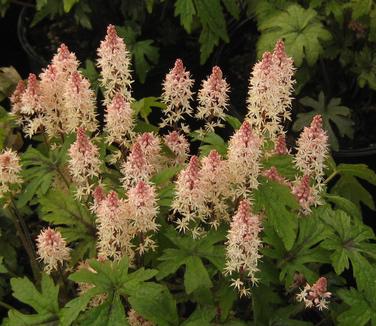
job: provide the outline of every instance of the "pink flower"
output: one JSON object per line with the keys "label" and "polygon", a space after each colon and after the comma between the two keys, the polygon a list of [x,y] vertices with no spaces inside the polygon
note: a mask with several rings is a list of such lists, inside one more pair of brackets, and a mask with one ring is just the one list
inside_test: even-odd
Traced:
{"label": "pink flower", "polygon": [[212,150],[207,157],[202,158],[202,167],[200,173],[200,189],[204,196],[204,200],[203,215],[206,223],[209,223],[212,227],[217,228],[222,220],[228,220],[229,216],[227,211],[228,207],[227,203],[227,199],[230,195],[228,188],[228,169],[226,161],[222,160],[218,152],[214,150]]}
{"label": "pink flower", "polygon": [[71,145],[69,152],[70,160],[68,161],[70,174],[72,175],[73,179],[77,186],[77,196],[79,199],[83,195],[88,195],[91,191],[92,186],[91,181],[94,177],[98,177],[100,173],[101,162],[99,158],[99,152],[98,148],[94,145],[86,135],[84,129],[78,127],[77,132],[77,137],[76,142]]}
{"label": "pink flower", "polygon": [[258,270],[258,261],[261,257],[259,250],[262,245],[259,235],[262,229],[259,216],[255,215],[251,212],[251,204],[246,200],[242,200],[239,205],[238,210],[231,222],[227,237],[228,241],[226,243],[226,259],[225,274],[239,273],[240,279],[234,280],[233,284],[239,291],[241,296],[247,296],[250,294],[250,290],[240,278],[247,277],[249,278],[252,285],[256,284],[257,280],[255,275]]}
{"label": "pink flower", "polygon": [[212,68],[212,73],[207,80],[204,80],[198,94],[198,100],[199,104],[198,109],[196,116],[199,119],[206,120],[204,131],[210,131],[214,132],[214,127],[223,127],[222,121],[226,120],[225,119],[225,111],[227,110],[229,98],[228,94],[229,92],[229,86],[226,81],[222,76],[222,70],[217,66]]}
{"label": "pink flower", "polygon": [[113,98],[110,104],[106,107],[105,124],[105,130],[107,134],[106,140],[109,144],[116,143],[125,145],[129,144],[130,139],[133,137],[133,130],[134,124],[133,113],[130,104],[121,93],[116,93]]}
{"label": "pink flower", "polygon": [[280,155],[286,155],[290,152],[289,151],[286,144],[286,138],[285,134],[280,134],[277,138],[275,143],[275,147],[274,150],[275,154]]}
{"label": "pink flower", "polygon": [[47,274],[51,273],[51,271],[58,269],[58,265],[61,264],[61,265],[66,261],[70,260],[70,254],[69,256],[70,249],[67,247],[65,239],[62,237],[60,232],[55,230],[49,227],[46,229],[42,230],[36,240],[37,244],[37,253],[40,259],[45,265],[44,269]]}
{"label": "pink flower", "polygon": [[270,180],[275,181],[282,184],[287,185],[289,185],[289,181],[287,180],[282,176],[279,173],[275,166],[272,166],[270,169],[264,170],[262,174]]}
{"label": "pink flower", "polygon": [[97,231],[98,241],[97,239],[98,256],[104,258],[111,258],[115,260],[119,260],[126,255],[131,261],[134,256],[134,252],[132,248],[131,240],[135,234],[129,227],[129,210],[128,206],[124,200],[119,198],[116,192],[111,191],[106,198],[100,201],[96,210],[97,218]]}
{"label": "pink flower", "polygon": [[311,211],[310,207],[313,205],[317,205],[320,203],[318,199],[318,195],[316,189],[310,186],[310,178],[308,175],[304,175],[301,179],[297,179],[294,184],[292,188],[292,193],[294,194],[298,201],[302,209],[303,214],[308,215]]}
{"label": "pink flower", "polygon": [[132,101],[131,90],[131,85],[133,82],[131,74],[131,56],[122,38],[118,36],[114,25],[108,25],[106,37],[101,43],[97,51],[98,55],[97,65],[101,70],[101,76],[100,81],[101,85],[104,89],[104,101],[105,105],[109,105],[116,93],[123,95],[126,101],[130,103]]}
{"label": "pink flower", "polygon": [[138,249],[141,254],[150,249],[154,250],[156,246],[154,241],[149,237],[145,235],[149,232],[154,232],[158,230],[158,225],[154,222],[159,210],[157,203],[155,191],[154,187],[148,184],[143,181],[139,181],[135,187],[129,189],[128,196],[128,202],[130,214],[130,224],[134,227],[136,235],[137,234],[143,235]]}
{"label": "pink flower", "polygon": [[18,154],[10,149],[6,150],[3,150],[0,156],[0,198],[2,197],[11,190],[12,185],[22,184],[21,171],[20,160]]}
{"label": "pink flower", "polygon": [[310,127],[305,127],[298,140],[297,141],[297,152],[295,158],[296,165],[301,172],[310,176],[318,183],[319,190],[321,188],[324,175],[325,161],[328,154],[328,137],[322,126],[322,118],[320,115],[316,115],[312,121]]}
{"label": "pink flower", "polygon": [[179,173],[176,183],[176,194],[172,206],[174,213],[178,213],[182,216],[176,221],[178,230],[184,232],[191,229],[190,223],[198,219],[200,219],[199,212],[202,212],[203,199],[204,195],[200,186],[200,179],[201,175],[200,170],[200,163],[197,156],[192,156],[187,167]]}
{"label": "pink flower", "polygon": [[54,56],[51,63],[56,69],[60,75],[61,76],[65,75],[63,76],[67,77],[68,76],[78,69],[79,63],[74,53],[69,51],[68,47],[64,44],[61,44],[57,52]]}
{"label": "pink flower", "polygon": [[319,310],[328,309],[328,301],[331,297],[332,293],[327,291],[327,279],[324,277],[320,277],[312,287],[307,283],[303,290],[296,296],[298,302],[304,302],[306,308],[318,308]]}
{"label": "pink flower", "polygon": [[158,137],[151,133],[144,133],[136,138],[126,162],[122,165],[123,185],[126,190],[131,186],[136,185],[138,181],[142,180],[147,182],[152,176],[161,166],[160,141]]}
{"label": "pink flower", "polygon": [[282,41],[278,41],[272,54],[269,52],[264,53],[262,60],[255,64],[250,78],[248,96],[248,113],[247,117],[252,125],[258,133],[261,133],[273,139],[283,131],[283,122],[290,119],[290,112],[294,80],[293,79],[294,68],[292,59],[287,56],[284,50],[284,45]]}
{"label": "pink flower", "polygon": [[[163,112],[165,116],[163,121],[160,126],[162,128],[166,126],[175,127],[177,126],[178,122],[184,120],[186,116],[190,116],[192,112],[190,101],[193,95],[192,88],[194,81],[190,77],[190,72],[185,70],[185,68],[181,59],[177,59],[174,66],[166,76],[163,85],[163,89],[162,100],[167,106]],[[182,123],[181,127],[185,133],[189,129]]]}
{"label": "pink flower", "polygon": [[26,88],[25,82],[23,80],[19,80],[18,84],[17,84],[16,88],[12,94],[10,98],[12,109],[11,108],[12,114],[14,114],[17,118],[20,113],[22,106],[22,101],[21,103],[22,98],[22,94],[25,92]]}
{"label": "pink flower", "polygon": [[189,145],[188,141],[184,135],[180,134],[176,131],[173,131],[168,134],[164,136],[164,142],[167,146],[173,153],[175,157],[173,160],[173,164],[181,164],[185,163],[188,157],[189,151]]}
{"label": "pink flower", "polygon": [[68,116],[67,121],[68,125],[66,126],[67,131],[75,131],[79,127],[83,128],[88,131],[92,132],[97,129],[96,112],[95,114],[96,97],[94,92],[90,88],[90,84],[88,80],[82,76],[81,72],[75,71],[70,75],[65,91],[64,96],[65,109]]}
{"label": "pink flower", "polygon": [[18,123],[22,126],[23,130],[27,136],[31,138],[35,133],[40,132],[45,123],[45,119],[44,110],[42,104],[42,97],[40,84],[37,78],[34,74],[29,74],[27,85],[26,89],[22,90],[23,87],[19,88],[19,93],[16,93],[13,99],[14,103],[16,104],[16,108],[12,110],[17,113]]}
{"label": "pink flower", "polygon": [[231,182],[235,187],[234,194],[237,196],[244,195],[252,189],[257,187],[258,183],[257,179],[259,172],[259,161],[261,153],[260,147],[262,143],[261,138],[254,134],[249,123],[245,121],[240,128],[232,137],[229,142],[228,153],[228,159],[229,173],[231,173]]}

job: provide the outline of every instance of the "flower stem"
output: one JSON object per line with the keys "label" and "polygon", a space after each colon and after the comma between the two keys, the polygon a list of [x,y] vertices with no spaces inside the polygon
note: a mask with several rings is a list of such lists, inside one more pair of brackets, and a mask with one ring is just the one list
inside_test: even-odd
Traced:
{"label": "flower stem", "polygon": [[332,174],[328,176],[328,178],[323,182],[326,184],[328,184],[338,173],[338,171],[334,170],[336,171],[332,172]]}

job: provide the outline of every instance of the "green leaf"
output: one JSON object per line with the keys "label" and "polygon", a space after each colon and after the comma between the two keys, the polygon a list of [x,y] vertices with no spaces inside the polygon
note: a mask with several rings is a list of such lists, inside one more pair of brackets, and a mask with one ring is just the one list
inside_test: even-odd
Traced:
{"label": "green leaf", "polygon": [[157,259],[162,262],[158,266],[159,273],[156,278],[160,280],[177,271],[181,266],[185,265],[186,267],[184,278],[184,283],[187,293],[191,293],[200,288],[212,288],[212,283],[207,270],[202,260],[203,258],[209,261],[221,272],[223,268],[224,256],[224,250],[222,245],[215,245],[225,240],[225,234],[223,230],[211,231],[204,237],[196,240],[189,236],[180,236],[174,229],[168,229],[164,234],[177,248],[168,248],[164,249],[163,254]]}
{"label": "green leaf", "polygon": [[154,41],[152,40],[142,40],[144,41],[139,41],[134,44],[132,48],[132,55],[134,56],[136,73],[141,83],[144,83],[147,75],[150,70],[151,70],[152,66],[157,64],[159,60],[159,48],[153,45]]}
{"label": "green leaf", "polygon": [[16,69],[12,66],[8,67],[0,67],[0,102],[9,97],[15,88],[17,84],[21,79],[21,78],[19,74]]}
{"label": "green leaf", "polygon": [[184,275],[184,283],[187,294],[191,294],[194,291],[201,288],[211,288],[213,285],[211,281],[208,273],[200,258],[196,256],[191,256],[185,260],[186,267],[186,271]]}
{"label": "green leaf", "polygon": [[219,44],[219,38],[226,42],[229,42],[229,38],[227,32],[226,23],[221,5],[219,0],[193,0],[197,11],[197,14],[203,27],[200,35],[199,42],[201,46],[200,49],[201,54],[200,57],[200,63],[202,64],[206,62],[213,50],[215,46]]}
{"label": "green leaf", "polygon": [[339,296],[349,308],[343,312],[338,315],[337,319],[340,326],[348,326],[357,325],[361,326],[368,325],[368,323],[372,318],[372,325],[376,320],[376,312],[375,307],[371,307],[367,299],[364,294],[352,288],[348,290],[341,289],[337,292]]}
{"label": "green leaf", "polygon": [[367,166],[368,165],[362,164],[338,164],[337,169],[338,173],[342,175],[349,175],[360,178],[374,185],[376,185],[376,173]]}
{"label": "green leaf", "polygon": [[129,301],[132,307],[141,315],[146,319],[154,322],[158,325],[178,325],[178,317],[176,309],[176,303],[172,296],[166,287],[155,283],[146,283],[138,288],[136,288],[134,293],[130,296]]}
{"label": "green leaf", "polygon": [[188,33],[192,33],[191,32],[193,17],[196,13],[195,6],[194,8],[193,0],[177,0],[175,3],[175,10],[174,15],[176,16],[180,15],[180,23]]}
{"label": "green leaf", "polygon": [[336,208],[341,209],[347,213],[351,216],[356,218],[361,221],[361,212],[360,210],[353,202],[346,198],[336,195],[328,194],[324,194],[324,197],[330,202],[334,203],[336,206]]}
{"label": "green leaf", "polygon": [[63,0],[64,7],[64,11],[65,13],[69,13],[74,5],[80,1],[78,0]]}
{"label": "green leaf", "polygon": [[148,122],[148,117],[151,112],[152,112],[153,108],[165,109],[167,107],[161,102],[160,102],[159,98],[155,97],[146,97],[132,103],[132,109],[134,110],[135,114],[140,114],[143,119],[147,122]]}
{"label": "green leaf", "polygon": [[226,9],[235,19],[239,19],[240,11],[239,6],[237,2],[238,1],[232,0],[222,0],[222,2]]}
{"label": "green leaf", "polygon": [[331,258],[335,272],[339,275],[345,270],[349,268],[349,261],[351,261],[355,278],[356,278],[359,289],[364,289],[370,285],[368,273],[375,268],[368,262],[367,257],[376,258],[376,245],[368,241],[376,239],[371,229],[363,224],[358,222],[352,222],[350,217],[344,211],[338,210],[334,211],[327,208],[322,210],[320,217],[332,229],[332,233],[322,242],[322,247],[332,251]]}
{"label": "green leaf", "polygon": [[301,272],[310,283],[314,282],[318,277],[317,273],[310,268],[310,264],[315,263],[329,263],[329,257],[328,259],[329,252],[323,248],[321,246],[322,241],[328,237],[330,233],[327,229],[326,225],[320,221],[318,217],[314,215],[299,220],[299,229],[298,236],[291,250],[287,253],[283,255],[283,259],[279,266],[281,266],[280,279],[285,279],[286,280],[285,284],[289,286],[293,283],[294,272]]}
{"label": "green leaf", "polygon": [[272,155],[274,156],[267,157],[262,163],[263,168],[266,169],[270,169],[271,167],[275,167],[282,176],[290,180],[294,180],[298,172],[293,161],[293,156],[289,155]]}
{"label": "green leaf", "polygon": [[263,179],[259,187],[254,194],[255,202],[254,207],[256,211],[263,210],[273,226],[275,230],[282,240],[286,249],[290,250],[294,243],[296,237],[298,222],[297,215],[293,212],[299,207],[295,198],[288,187],[272,181]]}
{"label": "green leaf", "polygon": [[259,28],[261,35],[257,44],[257,50],[259,58],[266,50],[271,50],[278,39],[284,39],[287,54],[293,57],[296,66],[301,66],[305,58],[310,66],[315,64],[320,55],[324,52],[320,42],[329,40],[332,36],[324,27],[318,18],[316,11],[310,8],[306,9],[297,4],[293,4],[281,11],[275,11],[275,14],[261,22]]}
{"label": "green leaf", "polygon": [[226,122],[230,124],[230,125],[234,130],[238,130],[241,126],[241,123],[239,119],[233,116],[226,114],[225,117]]}
{"label": "green leaf", "polygon": [[361,51],[355,54],[355,60],[352,62],[354,63],[351,70],[355,73],[358,77],[357,76],[358,85],[362,88],[368,85],[371,89],[376,90],[376,56],[374,52],[369,47],[365,46]]}
{"label": "green leaf", "polygon": [[98,288],[91,288],[86,292],[68,302],[60,312],[60,320],[61,326],[68,326],[72,324],[77,318],[81,312],[85,310],[88,304],[93,296],[99,293]]}
{"label": "green leaf", "polygon": [[203,306],[199,305],[196,309],[182,325],[183,326],[208,326],[212,325],[211,321],[213,320],[216,314],[216,307],[212,306]]}
{"label": "green leaf", "polygon": [[30,306],[35,310],[37,314],[30,315],[26,315],[14,310],[10,310],[8,316],[10,325],[37,325],[43,322],[46,322],[50,320],[57,320],[59,311],[58,299],[59,287],[55,285],[52,279],[45,274],[42,274],[41,287],[41,291],[38,291],[33,283],[27,278],[11,278],[11,284],[13,292],[13,296],[20,301]]}
{"label": "green leaf", "polygon": [[329,140],[332,148],[337,151],[339,150],[339,146],[337,137],[333,129],[331,124],[335,125],[341,137],[347,136],[352,139],[354,134],[354,130],[353,127],[354,123],[351,119],[351,110],[347,107],[340,105],[342,99],[338,98],[333,98],[329,101],[327,103],[323,92],[320,93],[317,101],[309,97],[303,97],[300,101],[304,106],[312,108],[314,110],[304,113],[298,113],[297,118],[293,126],[293,131],[299,131],[310,124],[314,116],[318,114],[322,116],[323,120],[323,127],[327,132],[329,136]]}
{"label": "green leaf", "polygon": [[348,199],[357,205],[360,210],[360,202],[364,203],[368,207],[373,210],[375,210],[375,205],[374,200],[372,196],[361,184],[356,178],[350,175],[342,175],[340,178],[330,191],[331,193],[336,194]]}
{"label": "green leaf", "polygon": [[164,169],[161,171],[150,180],[155,184],[158,185],[164,184],[169,181],[180,171],[182,167],[180,166],[173,166]]}

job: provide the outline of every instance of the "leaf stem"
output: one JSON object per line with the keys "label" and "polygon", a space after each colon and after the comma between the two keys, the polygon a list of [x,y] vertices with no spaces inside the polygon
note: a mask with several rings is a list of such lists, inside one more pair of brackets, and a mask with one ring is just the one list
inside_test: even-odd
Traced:
{"label": "leaf stem", "polygon": [[332,172],[324,182],[326,184],[328,184],[338,173],[338,171],[336,170],[333,172]]}
{"label": "leaf stem", "polygon": [[13,198],[11,198],[12,209],[8,209],[13,219],[16,228],[17,234],[18,234],[28,256],[32,270],[33,275],[35,280],[39,280],[40,273],[40,269],[36,258],[36,254],[34,248],[33,242],[31,238],[30,233],[26,224],[23,218],[19,212]]}
{"label": "leaf stem", "polygon": [[2,301],[0,301],[0,307],[2,307],[8,310],[13,310],[14,308],[8,304]]}

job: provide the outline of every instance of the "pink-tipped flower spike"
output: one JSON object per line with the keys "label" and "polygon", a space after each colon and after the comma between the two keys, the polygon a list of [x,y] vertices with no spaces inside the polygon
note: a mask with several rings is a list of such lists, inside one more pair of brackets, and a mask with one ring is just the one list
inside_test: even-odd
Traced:
{"label": "pink-tipped flower spike", "polygon": [[221,69],[217,66],[212,68],[212,74],[207,78],[209,79],[203,81],[201,88],[198,93],[198,100],[199,104],[196,116],[199,119],[206,120],[205,126],[203,131],[205,132],[209,131],[214,133],[215,127],[223,127],[223,122],[225,119],[225,113],[227,110],[229,99],[228,92],[229,94],[229,86],[223,77]]}
{"label": "pink-tipped flower spike", "polygon": [[53,271],[58,269],[59,265],[61,265],[66,261],[70,261],[70,248],[68,248],[65,240],[62,236],[60,232],[55,230],[49,227],[46,229],[42,230],[36,240],[37,244],[37,253],[41,261],[45,264],[44,271],[49,274]]}
{"label": "pink-tipped flower spike", "polygon": [[17,185],[22,183],[22,179],[20,175],[21,171],[20,161],[19,157],[16,152],[13,151],[9,149],[7,150],[3,150],[0,156],[0,199],[7,193],[11,190],[11,185]]}
{"label": "pink-tipped flower spike", "polygon": [[115,143],[120,144],[125,146],[129,145],[131,139],[134,135],[133,128],[135,123],[132,110],[130,104],[121,93],[116,93],[113,98],[110,104],[106,107],[105,122],[106,140],[108,144]]}
{"label": "pink-tipped flower spike", "polygon": [[57,52],[54,56],[51,63],[56,69],[60,77],[67,77],[74,72],[78,70],[79,63],[74,53],[69,51],[68,47],[64,44],[61,44]]}
{"label": "pink-tipped flower spike", "polygon": [[149,250],[153,250],[157,247],[155,243],[147,233],[151,232],[155,232],[158,230],[158,226],[155,221],[157,215],[159,211],[154,187],[148,184],[143,181],[139,181],[136,186],[130,189],[128,193],[128,201],[130,216],[130,222],[136,233],[142,236],[141,242],[138,247],[138,251],[142,254]]}
{"label": "pink-tipped flower spike", "polygon": [[67,114],[67,131],[73,132],[79,127],[83,128],[88,131],[93,132],[97,129],[96,112],[95,114],[96,97],[94,91],[90,89],[90,84],[88,80],[82,76],[81,72],[74,71],[71,75],[65,88],[64,98],[66,114]]}
{"label": "pink-tipped flower spike", "polygon": [[320,204],[319,197],[315,188],[310,186],[310,178],[308,175],[304,175],[301,179],[297,179],[294,184],[292,188],[292,192],[295,196],[300,204],[302,213],[305,215],[309,214],[311,211],[311,206],[316,206]]}
{"label": "pink-tipped flower spike", "polygon": [[110,105],[113,98],[117,93],[121,94],[128,103],[132,102],[131,89],[131,85],[133,82],[131,74],[131,56],[122,38],[118,36],[114,25],[109,25],[107,28],[107,33],[104,40],[102,41],[97,51],[98,57],[97,64],[100,69],[100,81],[101,85],[104,89],[104,101],[105,105]]}
{"label": "pink-tipped flower spike", "polygon": [[124,177],[122,179],[124,189],[127,190],[131,187],[135,186],[138,182],[142,180],[148,182],[157,169],[155,164],[159,164],[159,140],[153,134],[147,135],[143,134],[137,138],[131,149],[131,151],[128,157],[126,162],[122,165],[121,171]]}
{"label": "pink-tipped flower spike", "polygon": [[[174,66],[166,76],[163,85],[163,89],[162,100],[165,105],[166,103],[166,109],[163,111],[164,115],[164,119],[160,125],[161,128],[168,126],[171,127],[177,127],[181,121],[192,114],[192,110],[190,102],[193,94],[192,89],[194,82],[194,80],[190,78],[190,72],[186,70],[181,59],[177,59]],[[180,125],[184,132],[188,132],[188,128],[183,124]]]}
{"label": "pink-tipped flower spike", "polygon": [[22,126],[25,133],[30,138],[41,130],[45,125],[45,113],[42,104],[42,97],[40,84],[37,78],[34,74],[30,74],[28,78],[26,90],[20,95],[20,100],[19,109],[20,117],[19,121]]}
{"label": "pink-tipped flower spike", "polygon": [[21,102],[22,96],[22,95],[26,90],[26,86],[24,81],[20,79],[15,89],[10,97],[11,107],[11,113],[17,117],[15,118],[19,118],[22,106],[22,100]]}
{"label": "pink-tipped flower spike", "polygon": [[274,165],[271,168],[263,171],[262,174],[263,175],[270,180],[286,185],[290,186],[290,182],[287,180],[282,176],[280,174]]}
{"label": "pink-tipped flower spike", "polygon": [[203,202],[204,194],[200,186],[200,180],[201,176],[200,169],[200,163],[197,156],[192,156],[187,167],[179,173],[176,183],[176,194],[172,204],[172,206],[174,213],[178,213],[182,216],[177,221],[177,229],[180,231],[185,232],[191,229],[190,223],[202,218],[199,213],[203,211]]}
{"label": "pink-tipped flower spike", "polygon": [[286,144],[286,138],[285,134],[280,134],[277,138],[275,144],[274,153],[278,155],[286,155],[290,152],[289,151]]}
{"label": "pink-tipped flower spike", "polygon": [[328,309],[328,304],[331,297],[332,293],[327,291],[327,280],[325,277],[321,277],[311,286],[307,283],[303,290],[299,293],[298,293],[296,297],[298,302],[304,302],[306,308],[318,308],[320,311],[324,309]]}
{"label": "pink-tipped flower spike", "polygon": [[181,164],[185,163],[188,157],[189,151],[189,143],[187,139],[184,135],[180,134],[176,131],[173,131],[168,134],[164,136],[164,142],[168,148],[172,151],[175,156],[175,157],[172,162],[172,164],[176,165],[177,164]]}
{"label": "pink-tipped flower spike", "polygon": [[97,243],[98,253],[98,257],[117,260],[121,259],[125,254],[132,261],[134,254],[132,247],[131,240],[134,236],[134,232],[129,225],[129,210],[128,206],[124,200],[119,198],[116,192],[111,191],[105,199],[101,200],[96,211],[97,217],[97,234],[98,238]]}
{"label": "pink-tipped flower spike", "polygon": [[[74,53],[70,52],[67,46],[62,44],[53,58],[50,65],[40,73],[40,84],[43,108],[45,113],[45,121],[44,121],[46,132],[50,138],[73,131],[78,126],[76,116],[72,116],[70,110],[66,109],[74,102],[70,101],[70,96],[75,96],[68,93],[72,91],[69,81],[73,73],[77,71],[79,63]],[[68,98],[68,104],[65,103]],[[69,96],[65,96],[67,92]]]}
{"label": "pink-tipped flower spike", "polygon": [[319,115],[315,115],[312,121],[310,127],[305,127],[298,140],[297,141],[297,152],[295,158],[296,165],[301,172],[308,175],[316,180],[319,189],[321,189],[324,175],[325,161],[328,155],[328,137],[322,126],[322,117]]}
{"label": "pink-tipped flower spike", "polygon": [[269,52],[264,53],[262,60],[255,64],[250,78],[248,96],[247,102],[248,106],[248,113],[247,118],[255,129],[255,131],[273,139],[279,134],[283,132],[283,122],[290,119],[290,113],[292,97],[291,96],[293,89],[294,82],[293,77],[294,69],[292,59],[287,56],[284,50],[284,45],[282,41],[278,41],[272,54]]}
{"label": "pink-tipped flower spike", "polygon": [[204,195],[204,210],[203,214],[206,223],[209,223],[211,227],[217,228],[221,221],[229,221],[228,206],[226,199],[231,195],[228,189],[228,171],[227,162],[221,159],[221,157],[216,150],[212,150],[207,157],[202,158],[202,163],[200,183],[200,188]]}
{"label": "pink-tipped flower spike", "polygon": [[242,200],[239,205],[238,210],[234,217],[233,217],[227,237],[228,241],[226,243],[226,265],[224,270],[226,274],[232,275],[234,273],[239,273],[239,279],[233,279],[233,285],[239,292],[241,296],[250,296],[250,290],[246,284],[247,278],[253,286],[258,282],[255,275],[258,270],[258,261],[261,257],[259,251],[262,245],[259,234],[262,229],[259,216],[252,213],[250,203],[246,200]]}
{"label": "pink-tipped flower spike", "polygon": [[93,212],[96,212],[98,208],[101,203],[106,197],[106,195],[103,188],[100,186],[96,186],[98,187],[95,187],[94,191],[92,191],[93,202],[90,208]]}
{"label": "pink-tipped flower spike", "polygon": [[99,158],[99,152],[98,148],[94,145],[86,135],[84,129],[78,127],[77,132],[77,138],[75,142],[70,146],[69,153],[70,159],[68,163],[69,167],[70,174],[72,175],[73,179],[77,186],[77,197],[80,198],[84,195],[90,194],[92,185],[91,182],[94,177],[98,177],[100,173],[101,162]]}
{"label": "pink-tipped flower spike", "polygon": [[234,186],[234,196],[240,196],[244,195],[252,189],[258,186],[257,178],[259,173],[259,161],[261,153],[260,147],[262,143],[261,138],[253,133],[249,122],[245,121],[232,137],[229,142],[228,155],[228,162],[229,172],[231,175],[231,182]]}

